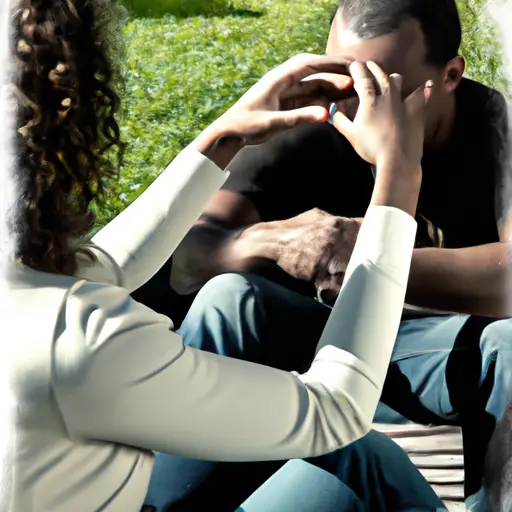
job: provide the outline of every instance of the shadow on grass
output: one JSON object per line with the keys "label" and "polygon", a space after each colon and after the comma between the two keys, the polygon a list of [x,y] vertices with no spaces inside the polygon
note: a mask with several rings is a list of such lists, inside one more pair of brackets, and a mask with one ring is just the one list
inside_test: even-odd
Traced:
{"label": "shadow on grass", "polygon": [[186,18],[198,16],[211,17],[227,17],[250,18],[258,18],[265,14],[264,10],[256,10],[235,6],[231,0],[123,0],[117,0],[126,7],[131,14],[140,18],[150,18],[157,19],[170,15],[180,18]]}

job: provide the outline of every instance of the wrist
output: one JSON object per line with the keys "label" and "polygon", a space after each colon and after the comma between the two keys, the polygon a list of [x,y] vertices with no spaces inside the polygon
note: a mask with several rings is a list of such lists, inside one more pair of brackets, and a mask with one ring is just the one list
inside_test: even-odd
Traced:
{"label": "wrist", "polygon": [[224,128],[222,124],[217,122],[213,124],[199,135],[195,142],[196,149],[223,170],[225,169],[236,155],[245,145],[243,139],[235,135],[231,132]]}
{"label": "wrist", "polygon": [[411,164],[402,159],[383,159],[377,163],[377,170],[375,184],[371,204],[382,206],[390,206],[398,208],[404,211],[414,217],[421,187],[422,177],[421,163]]}
{"label": "wrist", "polygon": [[248,227],[239,234],[238,239],[241,246],[241,251],[248,256],[262,258],[276,262],[278,261],[281,250],[282,242],[277,222],[261,222]]}
{"label": "wrist", "polygon": [[389,176],[395,179],[401,179],[402,181],[421,182],[422,169],[421,164],[421,159],[411,161],[401,154],[395,154],[391,153],[379,157],[376,162],[377,173]]}

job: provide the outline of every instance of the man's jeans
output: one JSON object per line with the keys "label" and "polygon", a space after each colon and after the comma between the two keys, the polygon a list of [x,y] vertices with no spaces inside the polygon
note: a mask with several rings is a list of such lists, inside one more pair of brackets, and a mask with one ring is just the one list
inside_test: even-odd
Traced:
{"label": "man's jeans", "polygon": [[[374,421],[381,423],[404,423],[408,420],[424,424],[459,424],[463,427],[466,479],[465,488],[468,508],[478,512],[487,510],[480,488],[486,447],[496,423],[500,419],[512,397],[512,320],[492,320],[462,315],[407,319],[402,322],[382,398]],[[301,296],[259,276],[240,274],[226,274],[214,278],[198,294],[180,330],[186,344],[200,349],[264,364],[285,370],[306,371],[314,356],[316,345],[331,310],[309,298]],[[182,484],[177,484],[175,475],[167,475],[174,494],[169,501],[177,502],[204,485],[203,497],[209,492],[214,497],[230,491],[230,475],[239,474],[243,465],[215,464],[162,455],[157,457],[154,482],[150,485],[149,497],[163,487],[155,481],[163,474],[158,469],[160,462],[169,469],[169,457],[177,472],[189,475]],[[253,480],[247,479],[247,488],[240,491],[249,495],[279,466],[274,463],[251,464]],[[394,463],[390,460],[390,471]]]}

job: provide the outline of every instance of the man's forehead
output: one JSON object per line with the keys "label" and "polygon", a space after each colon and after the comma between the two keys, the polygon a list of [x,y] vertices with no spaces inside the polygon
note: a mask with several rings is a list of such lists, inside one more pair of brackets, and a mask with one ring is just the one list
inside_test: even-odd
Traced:
{"label": "man's forehead", "polygon": [[412,61],[419,63],[423,62],[425,54],[424,37],[419,23],[413,19],[405,19],[397,30],[391,33],[371,39],[362,39],[349,28],[339,10],[334,22],[330,36],[336,48],[336,52],[351,60],[374,61],[383,67],[386,72],[403,72],[404,68]]}

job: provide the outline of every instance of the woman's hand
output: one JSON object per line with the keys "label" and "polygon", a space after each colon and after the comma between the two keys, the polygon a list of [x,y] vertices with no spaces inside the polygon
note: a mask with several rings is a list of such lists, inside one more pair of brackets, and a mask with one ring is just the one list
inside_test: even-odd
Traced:
{"label": "woman's hand", "polygon": [[350,65],[350,73],[354,80],[354,88],[359,98],[359,107],[353,121],[340,112],[336,112],[333,119],[333,124],[349,141],[361,157],[368,162],[377,166],[382,162],[398,158],[416,166],[420,163],[422,159],[425,128],[425,119],[424,112],[429,93],[430,82],[419,88],[404,100],[402,98],[402,77],[397,74],[388,75],[376,64],[371,62],[365,63],[355,62]]}
{"label": "woman's hand", "polygon": [[348,61],[337,58],[305,54],[296,56],[268,73],[243,96],[223,117],[230,129],[245,140],[246,145],[260,144],[279,132],[307,122],[325,122],[329,117],[329,107],[331,103],[355,94],[352,88],[353,82],[348,70]]}
{"label": "woman's hand", "polygon": [[395,206],[414,215],[421,183],[421,162],[423,151],[425,128],[425,107],[430,95],[431,81],[419,88],[405,99],[402,99],[402,76],[395,74],[389,76],[375,63],[353,62],[350,67],[350,72],[354,82],[354,88],[359,97],[359,107],[353,121],[340,112],[336,112],[333,118],[333,125],[347,138],[359,155],[369,163],[376,165],[377,175],[372,204]]}
{"label": "woman's hand", "polygon": [[258,82],[232,107],[200,136],[198,149],[208,156],[217,155],[214,161],[223,160],[218,156],[224,152],[224,160],[245,145],[253,145],[262,143],[278,133],[303,123],[312,122],[324,122],[329,118],[329,104],[354,95],[353,82],[348,70],[349,63],[343,59],[332,57],[305,54],[296,56],[269,72]]}

